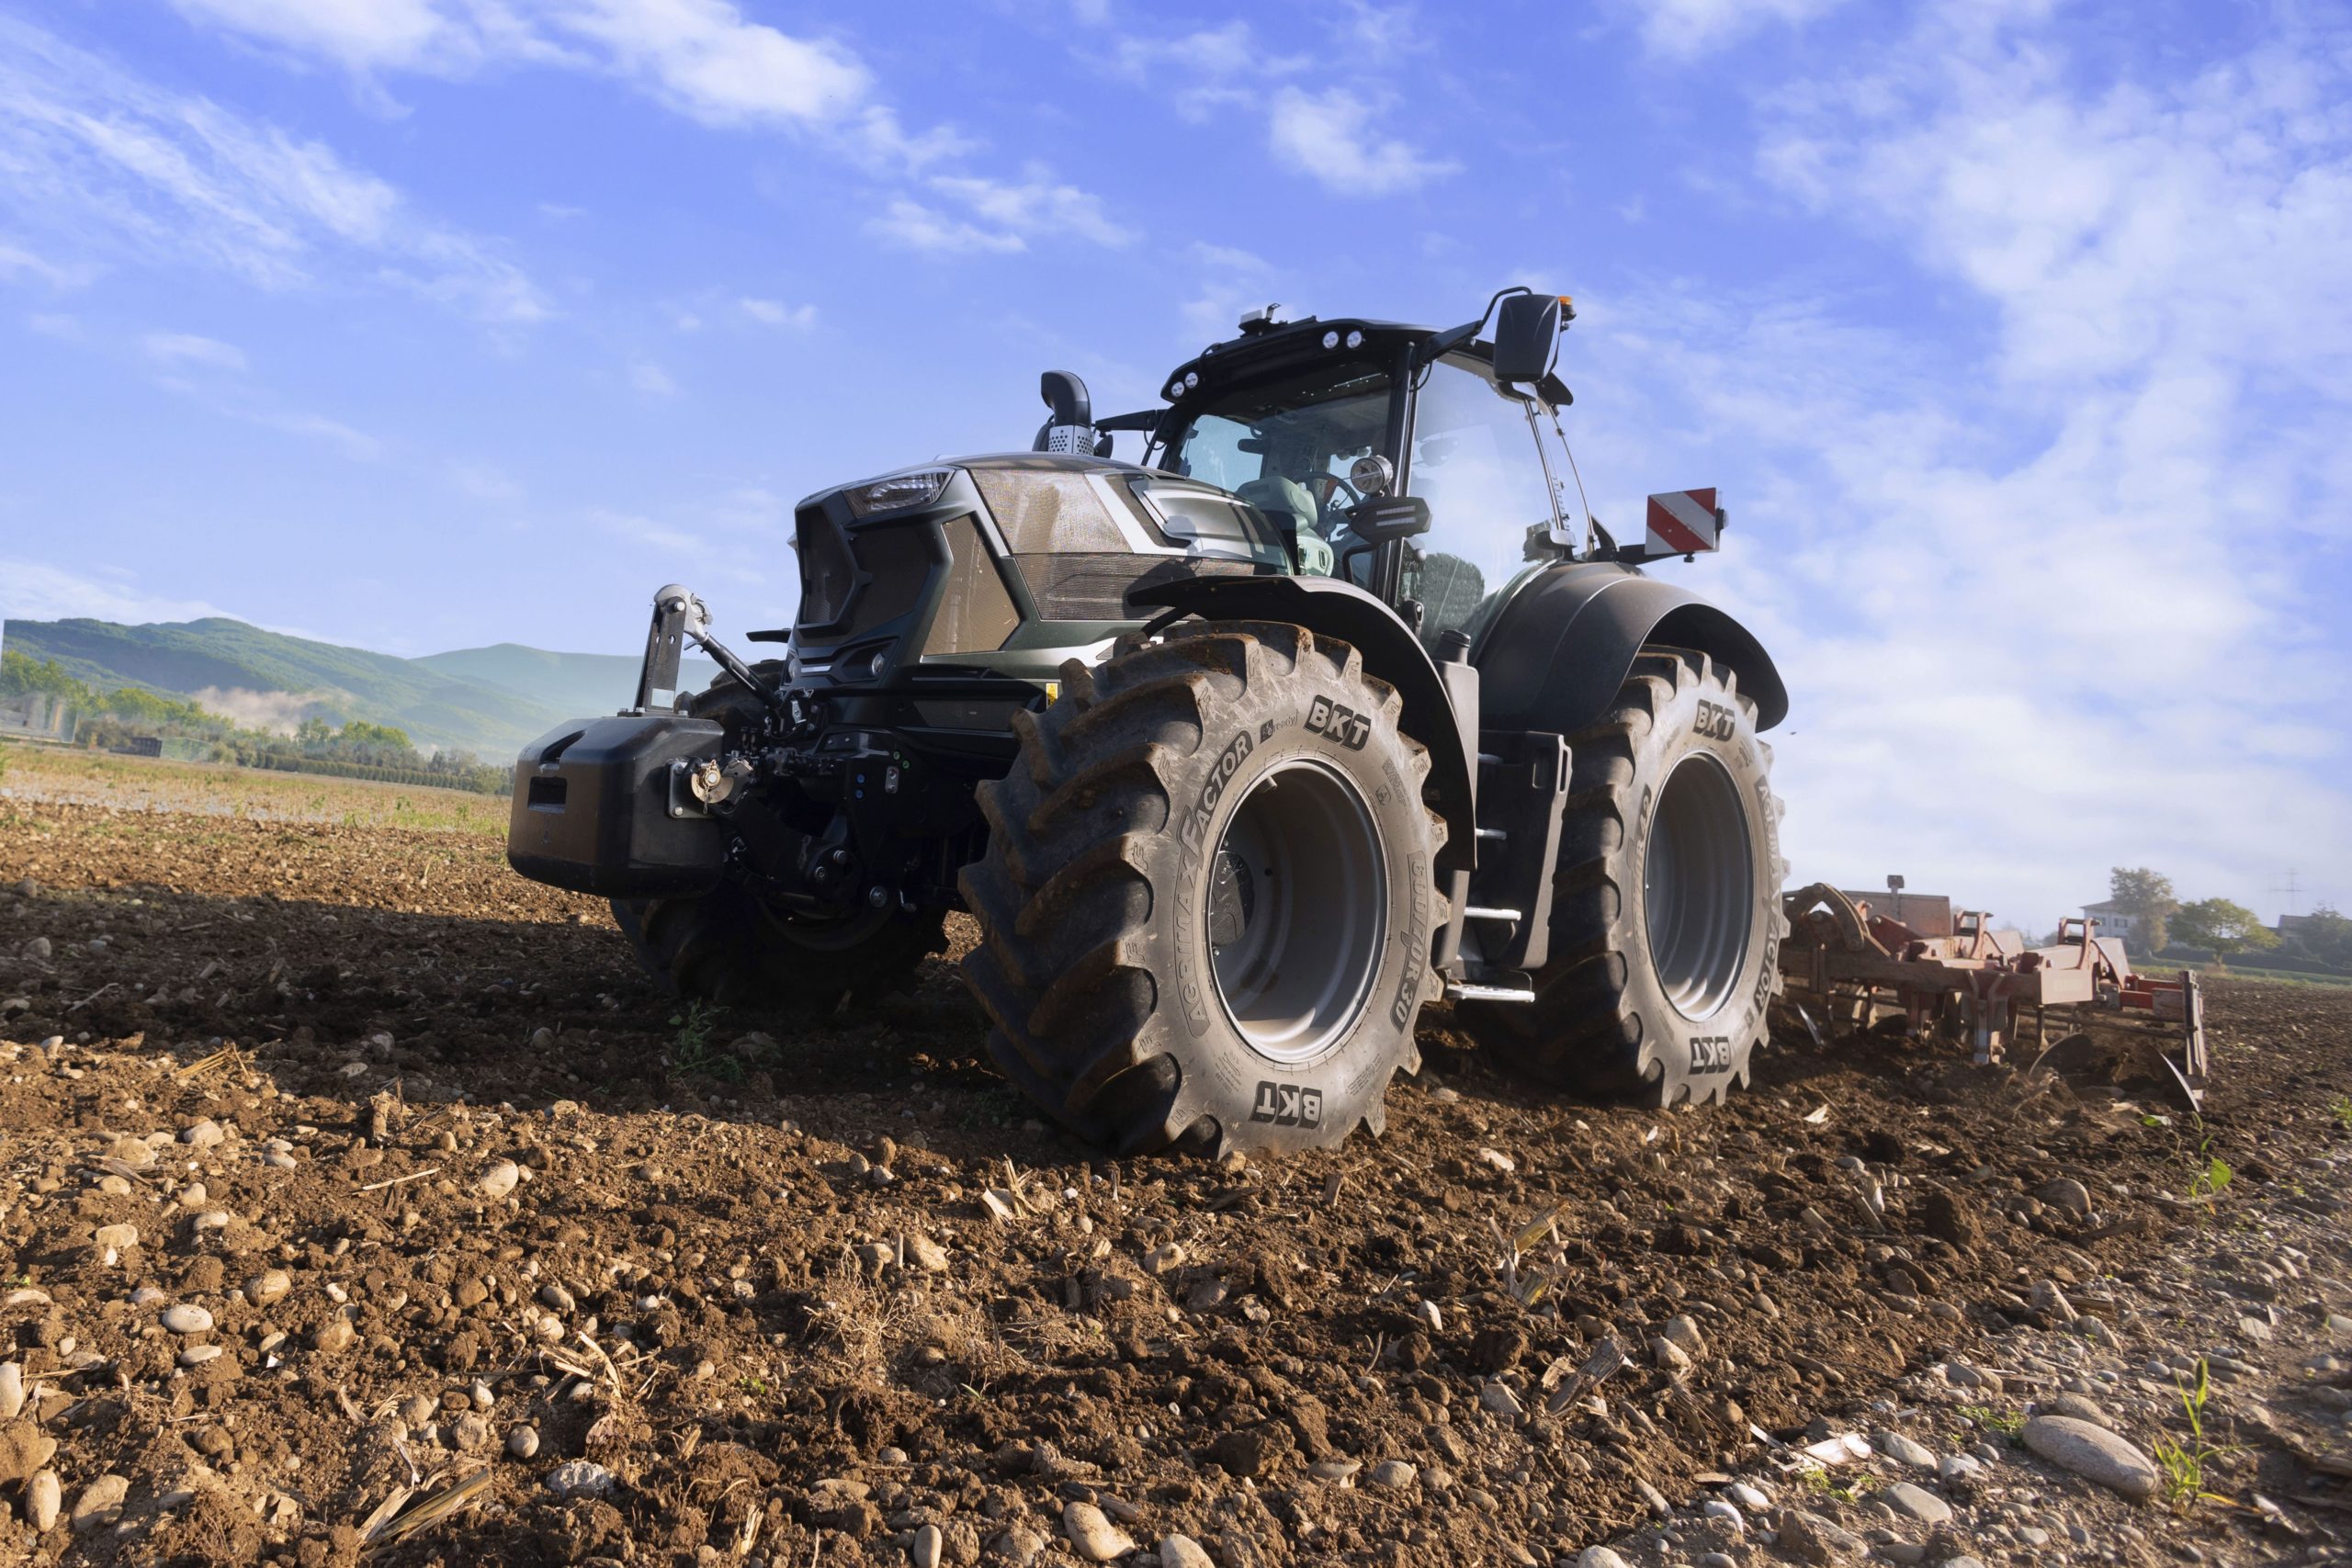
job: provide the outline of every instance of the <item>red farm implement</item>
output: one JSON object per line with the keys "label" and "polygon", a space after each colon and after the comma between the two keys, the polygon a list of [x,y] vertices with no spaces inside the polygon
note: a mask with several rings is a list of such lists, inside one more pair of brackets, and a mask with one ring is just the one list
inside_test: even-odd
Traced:
{"label": "red farm implement", "polygon": [[[1782,943],[1781,964],[1790,985],[1805,990],[1835,1026],[1841,1018],[1864,1030],[1877,1022],[1881,1008],[1901,1009],[1914,1039],[1942,1030],[1965,1040],[1980,1066],[2002,1057],[2030,1011],[2037,1054],[2031,1067],[2075,1076],[2104,1069],[2110,1081],[2144,1073],[2176,1083],[2192,1107],[2199,1106],[2208,1077],[2201,996],[2193,973],[2162,980],[2134,973],[2121,942],[2094,936],[2092,921],[2076,917],[2063,921],[2054,946],[2030,948],[2017,932],[1993,931],[1980,911],[1952,911],[1948,898],[1893,892],[1886,915],[1877,912],[1871,900],[1818,883],[1785,897],[1791,932]],[[2068,1032],[2052,1043],[2049,1014],[2055,1010]],[[1817,1039],[1821,1029],[1801,1000],[1798,1009]],[[2106,1043],[2095,1038],[2086,1026],[2096,1022],[2111,1033]]]}

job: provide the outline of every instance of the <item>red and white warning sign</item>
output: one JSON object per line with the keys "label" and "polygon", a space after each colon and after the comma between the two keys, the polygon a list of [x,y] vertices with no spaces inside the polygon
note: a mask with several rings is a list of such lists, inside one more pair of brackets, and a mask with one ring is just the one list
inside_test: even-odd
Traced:
{"label": "red and white warning sign", "polygon": [[1717,549],[1723,518],[1717,505],[1716,490],[1712,488],[1651,494],[1646,501],[1646,553],[1654,557],[1691,554]]}

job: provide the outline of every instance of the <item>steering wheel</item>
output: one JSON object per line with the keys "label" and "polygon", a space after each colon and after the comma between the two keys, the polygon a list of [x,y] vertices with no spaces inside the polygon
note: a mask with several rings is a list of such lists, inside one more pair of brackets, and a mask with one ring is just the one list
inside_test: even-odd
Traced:
{"label": "steering wheel", "polygon": [[1351,505],[1361,505],[1365,498],[1344,476],[1334,473],[1324,473],[1314,477],[1308,483],[1310,493],[1317,507],[1318,520],[1328,517],[1336,510],[1332,503],[1335,491],[1345,491]]}

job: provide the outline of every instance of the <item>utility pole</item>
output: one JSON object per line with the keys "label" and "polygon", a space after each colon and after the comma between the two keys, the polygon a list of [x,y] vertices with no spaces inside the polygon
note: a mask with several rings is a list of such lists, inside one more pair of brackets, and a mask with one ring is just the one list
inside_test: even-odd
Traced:
{"label": "utility pole", "polygon": [[[2303,889],[2299,886],[2297,870],[2290,868],[2286,874],[2284,885],[2276,885],[2269,890],[2275,894],[2282,894],[2291,903]],[[2281,915],[2301,912],[2282,905]]]}

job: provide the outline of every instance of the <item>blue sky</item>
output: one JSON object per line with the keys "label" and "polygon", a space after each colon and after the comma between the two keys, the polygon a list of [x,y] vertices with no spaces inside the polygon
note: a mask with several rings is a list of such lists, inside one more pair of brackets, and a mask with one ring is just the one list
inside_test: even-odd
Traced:
{"label": "blue sky", "polygon": [[694,0],[0,0],[0,611],[148,620],[214,613],[401,653],[501,641],[628,651],[656,583],[697,584],[729,631],[789,618],[788,505],[807,491],[939,453],[1025,444],[1043,367],[1078,369],[1105,408],[1146,404],[1163,372],[1257,305],[1451,322],[1520,280],[1574,293],[1571,437],[1602,519],[1632,520],[1645,491],[1716,483],[1734,517],[1724,556],[1670,570],[1752,618],[1784,663],[1798,705],[1779,744],[1794,874],[1873,885],[1890,870],[2043,928],[2126,860],[2277,913],[2283,875],[2352,904],[2352,787],[2346,787],[2346,498],[2352,498],[2352,31],[2340,6],[1660,0],[1471,7],[1339,1],[1232,8],[1060,0],[858,7]]}

